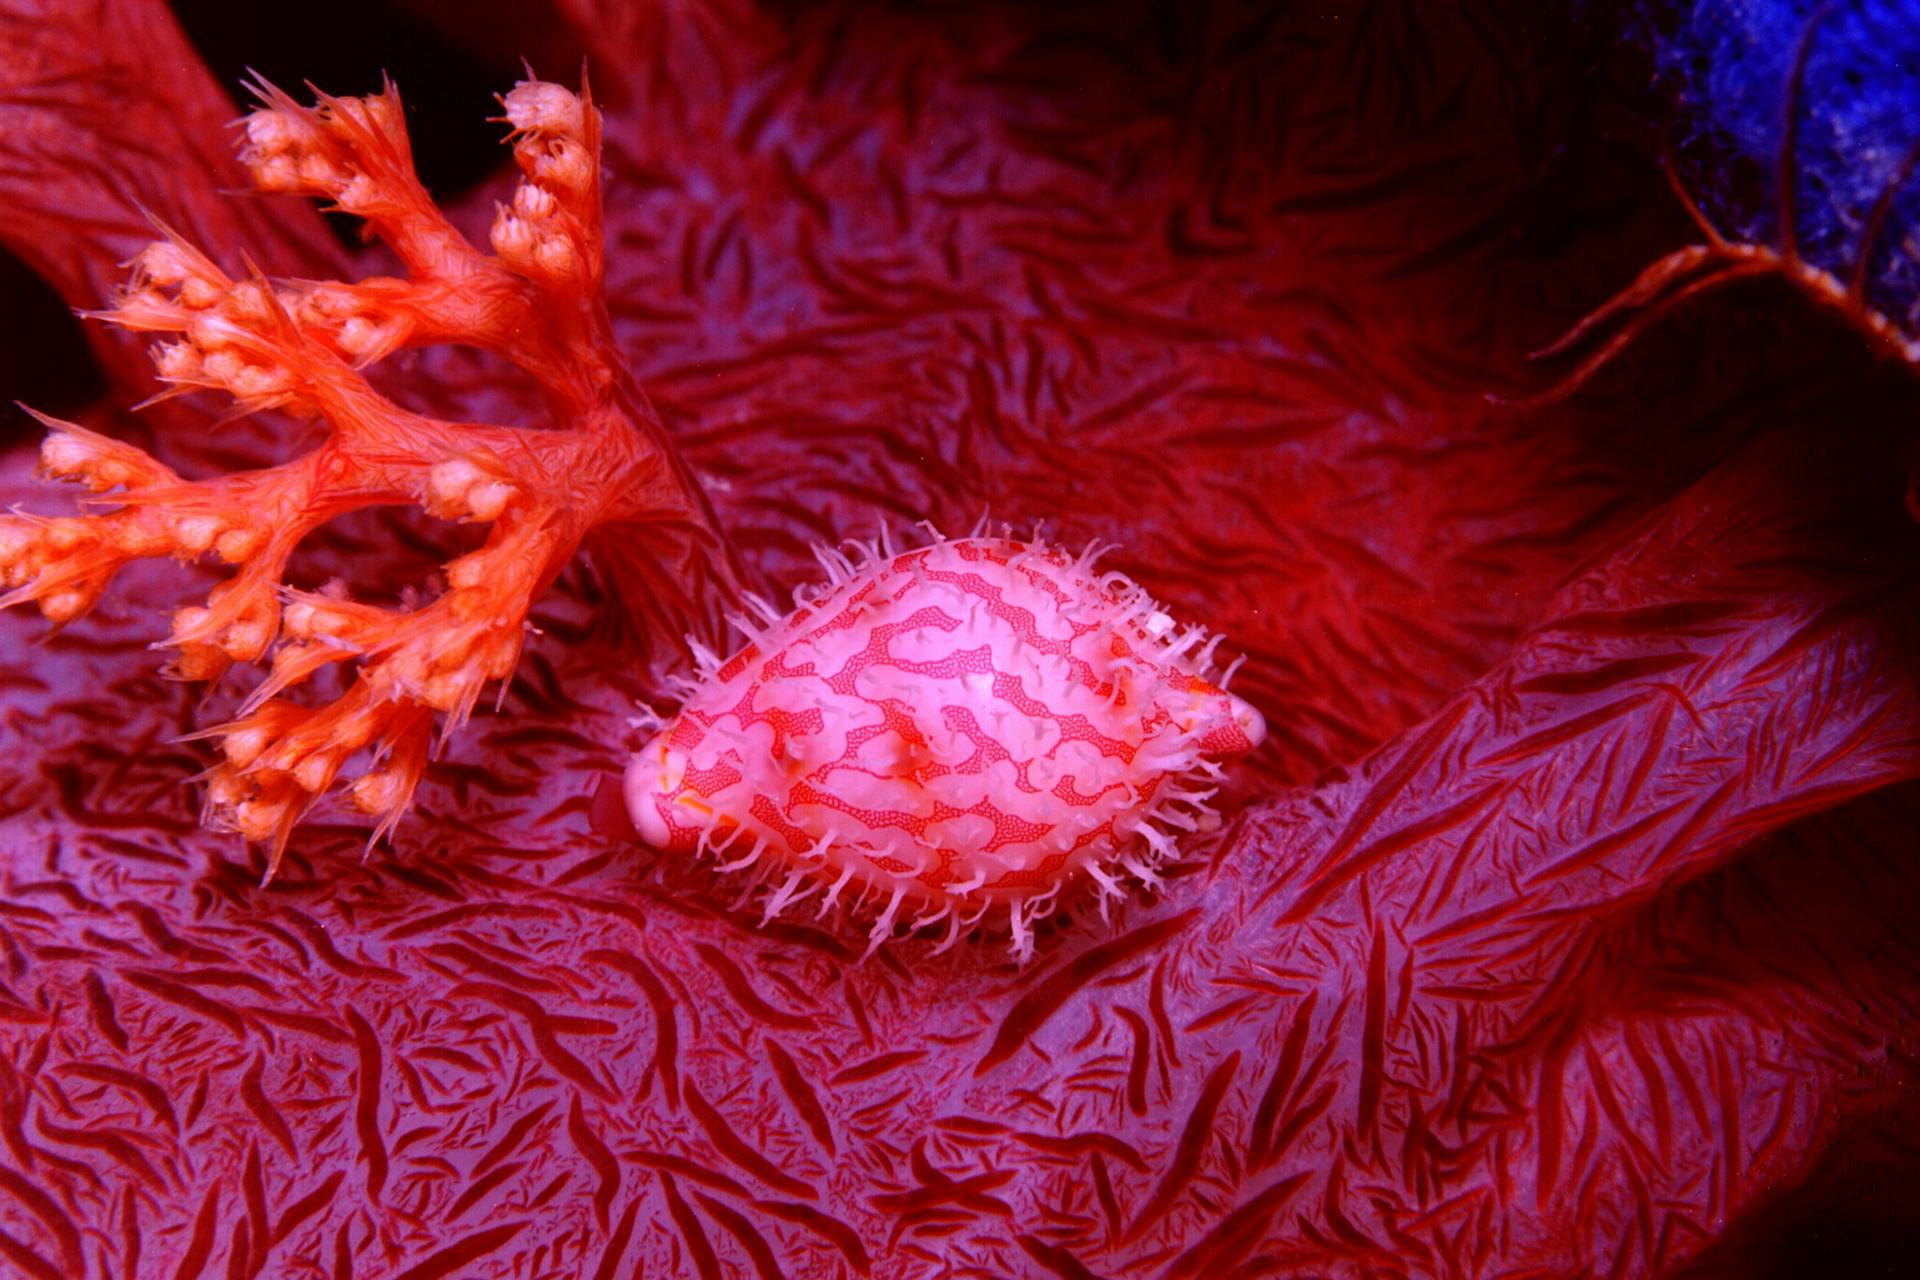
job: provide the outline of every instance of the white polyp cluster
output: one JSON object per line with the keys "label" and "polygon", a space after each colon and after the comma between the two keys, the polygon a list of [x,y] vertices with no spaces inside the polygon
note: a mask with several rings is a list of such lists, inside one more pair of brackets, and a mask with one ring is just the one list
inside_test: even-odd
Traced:
{"label": "white polyp cluster", "polygon": [[283,368],[252,362],[234,351],[219,351],[203,361],[204,379],[218,386],[242,402],[264,402],[281,396],[294,386],[293,375]]}
{"label": "white polyp cluster", "polygon": [[503,212],[496,220],[490,234],[490,242],[497,256],[510,267],[545,284],[560,286],[568,284],[577,272],[577,258],[564,239],[552,235],[516,216]]}
{"label": "white polyp cluster", "polygon": [[[203,258],[172,239],[151,242],[137,257],[134,262],[135,276],[157,286],[168,288],[184,286],[190,280],[197,281],[203,279]],[[201,306],[213,300],[211,295],[202,300]]]}
{"label": "white polyp cluster", "polygon": [[182,340],[154,342],[149,353],[162,380],[182,387],[207,387],[226,391],[248,410],[277,406],[292,399],[300,381],[280,351],[266,336],[287,301],[259,280],[232,281],[208,259],[172,237],[152,244],[133,260],[130,282],[112,310],[97,314],[131,330],[180,334]]}
{"label": "white polyp cluster", "polygon": [[246,120],[247,141],[239,157],[249,170],[256,185],[263,191],[336,197],[356,175],[334,151],[311,112],[295,107],[266,107],[253,111]]}
{"label": "white polyp cluster", "polygon": [[[69,518],[49,520],[21,515],[0,515],[0,586],[8,589],[0,598],[0,608],[30,598],[36,599],[43,614],[52,622],[66,622],[87,611],[98,598],[117,559],[108,554],[105,571],[78,567],[87,561],[99,559],[104,538],[82,521]],[[42,576],[50,567],[64,563],[72,568],[58,582],[43,590],[36,589]]]}
{"label": "white polyp cluster", "polygon": [[207,606],[187,606],[174,611],[169,644],[187,652],[203,649],[217,649],[229,661],[252,662],[263,656],[279,631],[280,603],[272,583],[243,575],[219,586],[209,594]]}
{"label": "white polyp cluster", "polygon": [[76,481],[95,493],[140,483],[154,477],[155,470],[141,453],[93,433],[55,428],[44,438],[40,451],[40,470],[47,478]]}
{"label": "white polyp cluster", "polygon": [[[16,586],[26,578],[25,564],[15,567],[39,540],[36,532],[17,517],[10,517],[0,521],[0,574],[6,574],[2,580],[9,586]],[[16,572],[20,578],[15,579]]]}
{"label": "white polyp cluster", "polygon": [[263,841],[273,838],[283,817],[282,809],[255,796],[258,787],[246,776],[234,771],[216,771],[209,779],[206,805],[209,811],[222,813],[224,822],[245,839]]}
{"label": "white polyp cluster", "polygon": [[423,505],[431,513],[448,519],[490,521],[497,520],[520,494],[519,487],[468,458],[454,458],[436,464],[430,471]]}
{"label": "white polyp cluster", "polygon": [[382,305],[356,287],[331,283],[315,285],[288,298],[288,310],[305,329],[325,336],[341,354],[358,366],[374,363],[404,345],[412,335],[412,326],[405,311]]}
{"label": "white polyp cluster", "polygon": [[[188,560],[211,553],[234,565],[251,559],[263,546],[268,535],[262,522],[232,510],[213,511],[190,503],[151,503],[136,501],[104,515],[47,518],[21,514],[0,516],[0,587],[0,608],[34,599],[49,619],[63,623],[91,607],[116,571],[132,559],[166,555]],[[49,430],[41,449],[40,470],[47,478],[73,481],[99,494],[121,489],[131,494],[160,488],[173,493],[181,482],[173,472],[136,447],[104,437],[79,425],[42,417]],[[238,619],[236,596],[203,637],[230,651],[255,655],[266,646],[256,628],[234,632],[230,640],[216,634]]]}
{"label": "white polyp cluster", "polygon": [[578,136],[584,133],[585,105],[577,95],[557,83],[530,80],[518,82],[501,100],[508,121],[517,133]]}
{"label": "white polyp cluster", "polygon": [[290,640],[305,641],[318,639],[357,649],[363,626],[364,607],[303,592],[289,592],[282,616],[282,631]]}
{"label": "white polyp cluster", "polygon": [[528,175],[548,189],[575,196],[584,195],[592,188],[595,174],[593,158],[579,141],[569,137],[550,137],[537,142],[525,140],[516,145],[515,153]]}
{"label": "white polyp cluster", "polygon": [[558,208],[558,202],[552,193],[544,187],[524,183],[516,189],[514,200],[514,213],[519,217],[530,222],[537,222],[551,217]]}
{"label": "white polyp cluster", "polygon": [[566,231],[542,224],[544,219],[524,217],[503,208],[498,214],[490,233],[490,243],[500,259],[515,270],[543,284],[557,288],[577,286],[582,280],[580,257]]}
{"label": "white polyp cluster", "polygon": [[389,767],[376,769],[355,780],[349,790],[352,801],[360,812],[372,815],[389,813],[404,803],[412,791],[413,782],[404,770]]}
{"label": "white polyp cluster", "polygon": [[578,96],[554,83],[526,80],[501,99],[515,134],[514,155],[524,176],[510,205],[498,206],[489,238],[495,253],[508,266],[540,284],[553,289],[575,289],[592,283],[598,271],[594,243],[589,237],[596,204],[596,173],[590,134],[592,108]]}
{"label": "white polyp cluster", "polygon": [[797,591],[792,615],[734,619],[749,643],[725,660],[696,649],[702,677],[683,708],[630,762],[625,794],[643,839],[667,851],[712,855],[763,897],[766,918],[817,896],[822,913],[850,898],[876,945],[904,926],[909,933],[945,927],[943,944],[1003,920],[1016,957],[1031,955],[1036,923],[1055,911],[1069,885],[1089,884],[1102,911],[1131,882],[1153,890],[1183,837],[1218,825],[1210,803],[1222,774],[1218,761],[1254,748],[1265,734],[1260,714],[1215,682],[1212,638],[1199,626],[1181,626],[1123,574],[1095,574],[1093,548],[1079,556],[1009,536],[936,542],[895,556],[888,542],[816,548],[826,582]]}

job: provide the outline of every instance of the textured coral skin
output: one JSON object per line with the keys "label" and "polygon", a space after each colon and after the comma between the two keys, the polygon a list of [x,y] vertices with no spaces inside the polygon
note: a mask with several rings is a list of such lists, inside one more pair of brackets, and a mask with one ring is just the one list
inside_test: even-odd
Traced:
{"label": "textured coral skin", "polygon": [[[1567,404],[1529,413],[1488,405],[1487,388],[1532,388],[1521,359],[1686,236],[1649,165],[1609,147],[1564,96],[1589,52],[1529,4],[1292,17],[1218,6],[965,14],[580,4],[564,11],[594,52],[618,211],[608,263],[615,329],[753,570],[783,589],[812,575],[807,545],[923,518],[962,528],[985,506],[1126,546],[1118,567],[1254,653],[1236,687],[1270,715],[1225,827],[1157,894],[1043,933],[1023,970],[997,950],[904,942],[857,966],[858,935],[731,913],[727,888],[592,833],[592,797],[641,743],[625,720],[646,688],[585,573],[562,577],[501,716],[480,715],[429,775],[394,852],[361,864],[362,829],[321,823],[296,838],[276,882],[195,823],[198,709],[141,647],[165,629],[133,588],[174,599],[183,573],[160,568],[47,648],[28,619],[0,619],[0,1265],[25,1276],[1623,1275],[1845,1271],[1849,1259],[1781,1253],[1777,1230],[1817,1218],[1824,1250],[1911,1223],[1920,871],[1914,864],[1916,537],[1902,509],[1914,393],[1785,292],[1750,292],[1672,319]],[[250,249],[269,271],[320,273],[338,253],[298,205],[234,200],[220,103],[157,7],[120,0],[102,37],[93,5],[2,6],[0,234],[76,306],[93,306],[147,235],[135,198],[200,243]],[[190,404],[97,419],[187,471],[281,457],[272,422],[209,430]],[[400,586],[429,525],[338,528],[314,570]],[[411,395],[507,421],[518,390],[450,352],[408,371]],[[147,392],[144,355],[101,341],[120,404]],[[7,500],[28,498],[26,450],[7,455]]]}
{"label": "textured coral skin", "polygon": [[628,764],[624,796],[637,831],[654,848],[681,855],[708,852],[774,886],[763,918],[819,893],[819,916],[848,896],[884,904],[869,930],[872,946],[890,937],[904,901],[913,932],[943,923],[948,943],[981,924],[996,905],[1018,959],[1032,957],[1032,924],[1094,882],[1103,902],[1123,897],[1123,879],[1154,888],[1182,833],[1217,829],[1218,762],[1252,751],[1266,735],[1261,714],[1213,681],[1215,641],[1198,625],[1179,626],[1136,583],[1094,569],[1095,546],[1077,557],[1037,540],[936,537],[934,544],[894,555],[863,546],[861,564],[823,548],[828,586],[803,590],[790,616],[769,618],[746,647],[708,668],[681,710]]}

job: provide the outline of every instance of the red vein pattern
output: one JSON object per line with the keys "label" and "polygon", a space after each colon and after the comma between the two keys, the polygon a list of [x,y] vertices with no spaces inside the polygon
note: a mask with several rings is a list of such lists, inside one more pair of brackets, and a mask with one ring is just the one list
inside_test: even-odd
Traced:
{"label": "red vein pattern", "polygon": [[[316,813],[265,890],[262,857],[197,829],[192,732],[217,714],[158,678],[146,648],[187,570],[143,568],[114,603],[40,647],[28,619],[0,618],[0,1270],[32,1277],[1037,1277],[1750,1275],[1793,1264],[1794,1225],[1845,1211],[1883,1231],[1920,1165],[1917,819],[1920,538],[1902,509],[1913,390],[1787,296],[1679,317],[1566,404],[1522,412],[1487,399],[1526,380],[1521,357],[1685,235],[1652,164],[1619,143],[1592,44],[1537,5],[1363,6],[1346,15],[1238,5],[941,10],[570,0],[555,11],[586,52],[607,117],[608,293],[616,330],[750,568],[780,590],[811,578],[807,546],[913,522],[1049,518],[1058,539],[1121,542],[1120,569],[1251,652],[1234,688],[1267,714],[1270,736],[1157,893],[1048,921],[1023,968],[990,944],[883,946],[803,912],[758,928],[722,876],[594,831],[595,802],[640,742],[631,699],[656,698],[607,599],[630,585],[577,568],[556,584],[505,704],[446,745],[390,851]],[[159,4],[1,4],[0,240],[77,306],[96,305],[154,209],[195,240],[293,275],[338,265],[310,211],[232,199],[219,96]],[[287,448],[284,422],[206,427],[200,406],[92,416],[186,471],[268,463]],[[311,571],[398,590],[445,529],[357,518],[320,538]],[[405,375],[408,395],[439,412],[538,422],[530,396],[463,352],[429,351]],[[135,353],[97,335],[118,404],[151,391]],[[31,494],[24,447],[0,456],[7,501]]]}
{"label": "red vein pattern", "polygon": [[851,884],[856,903],[883,902],[869,928],[870,948],[891,936],[904,899],[912,931],[945,923],[947,945],[980,931],[990,909],[999,905],[1017,958],[1031,958],[1033,923],[1091,885],[1108,901],[1123,896],[1123,882],[1157,888],[1156,868],[1183,833],[1217,829],[1220,817],[1208,805],[1224,762],[1254,749],[1266,734],[1262,715],[1209,678],[1216,644],[1198,624],[1179,625],[1124,575],[1095,574],[1091,547],[1079,558],[1039,541],[945,537],[903,554],[868,545],[858,566],[822,552],[833,580],[726,660],[706,662],[701,686],[630,762],[623,787],[632,822],[649,846],[670,854],[712,853],[723,871],[754,867],[755,882],[770,885],[764,919],[820,894],[819,914],[832,909]]}

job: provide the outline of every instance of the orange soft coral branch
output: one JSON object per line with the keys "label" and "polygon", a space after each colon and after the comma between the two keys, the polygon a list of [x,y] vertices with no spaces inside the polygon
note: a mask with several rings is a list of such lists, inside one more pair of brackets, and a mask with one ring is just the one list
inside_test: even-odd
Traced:
{"label": "orange soft coral branch", "polygon": [[390,82],[380,94],[358,99],[319,95],[316,108],[304,108],[265,81],[254,87],[264,106],[249,119],[242,157],[263,189],[324,197],[343,211],[362,217],[408,267],[408,280],[376,279],[354,284],[299,282],[291,309],[298,318],[356,363],[377,359],[406,343],[454,339],[496,350],[527,369],[549,397],[571,412],[582,411],[619,378],[620,362],[599,332],[602,261],[599,173],[599,114],[587,96],[577,96],[558,85],[529,80],[501,98],[522,178],[511,207],[499,208],[491,236],[496,257],[480,253],[447,221],[415,177],[398,94]]}
{"label": "orange soft coral branch", "polygon": [[[362,755],[369,763],[348,794],[384,835],[406,810],[426,765],[435,724],[457,729],[488,687],[508,679],[521,651],[528,611],[595,527],[640,531],[648,559],[615,567],[653,587],[637,608],[671,636],[689,630],[710,639],[739,584],[737,565],[698,488],[619,358],[600,294],[599,115],[588,96],[529,80],[502,98],[522,182],[493,225],[491,255],[472,247],[435,207],[415,176],[397,91],[350,99],[320,94],[310,109],[263,82],[241,156],[262,189],[321,197],[364,219],[404,263],[408,276],[343,283],[230,277],[207,255],[167,230],[133,261],[126,290],[98,319],[158,336],[152,355],[170,396],[207,388],[232,397],[235,415],[275,407],[324,419],[331,431],[320,447],[277,468],[186,481],[137,448],[47,417],[42,471],[83,484],[115,509],[74,517],[0,516],[0,607],[32,601],[62,624],[91,609],[121,565],[141,557],[213,558],[236,567],[232,578],[172,616],[173,676],[209,680],[234,663],[271,659],[271,670],[231,722],[205,731],[224,757],[210,774],[206,821],[270,844],[269,877],[297,820]],[[445,566],[447,591],[418,609],[396,611],[283,586],[284,564],[301,540],[329,519],[360,506],[413,503],[442,518],[491,524],[485,545]],[[542,388],[557,421],[551,430],[443,422],[403,410],[373,388],[359,370],[406,346],[446,340],[487,347],[522,366]],[[289,696],[325,665],[355,664],[348,692],[325,706],[304,706]]]}

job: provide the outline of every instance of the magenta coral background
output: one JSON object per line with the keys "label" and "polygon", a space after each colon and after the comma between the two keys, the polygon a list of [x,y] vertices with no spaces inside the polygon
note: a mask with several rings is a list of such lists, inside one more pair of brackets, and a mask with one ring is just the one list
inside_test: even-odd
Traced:
{"label": "magenta coral background", "polygon": [[[753,568],[782,589],[810,577],[807,544],[925,519],[964,528],[981,512],[1125,545],[1115,564],[1251,653],[1239,683],[1273,730],[1227,806],[1236,817],[1158,896],[1048,932],[1025,970],[996,947],[898,945],[857,966],[858,934],[796,922],[758,931],[710,876],[594,834],[591,799],[635,743],[630,699],[653,695],[590,571],[565,576],[504,707],[452,742],[391,850],[360,861],[361,830],[323,814],[263,891],[259,857],[197,830],[192,730],[233,700],[162,683],[146,645],[197,575],[169,567],[130,572],[101,613],[42,647],[32,617],[0,619],[0,1266],[22,1276],[1078,1276],[1803,1274],[1914,1239],[1920,810],[1915,581],[1920,541],[1904,509],[1915,391],[1782,289],[1750,288],[1667,322],[1571,402],[1527,411],[1488,399],[1545,385],[1523,358],[1685,236],[1594,33],[1520,3],[1487,6],[890,8],[573,0],[536,57],[589,55],[608,121],[609,296],[626,349]],[[347,256],[297,203],[232,197],[223,97],[157,3],[0,5],[0,237],[73,306],[103,299],[151,209],[224,258],[291,273],[345,270]],[[205,429],[211,405],[117,412],[152,387],[139,349],[96,334],[111,392],[95,418],[188,469],[260,464],[298,447],[284,423]],[[446,554],[446,530],[403,519],[343,521],[303,568],[393,593]],[[433,352],[386,376],[412,404],[528,421],[525,390],[469,353]],[[49,509],[25,439],[5,456],[0,497]],[[455,211],[478,234],[504,178]]]}

